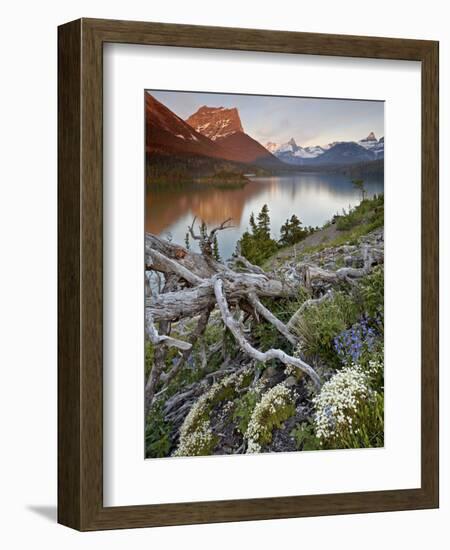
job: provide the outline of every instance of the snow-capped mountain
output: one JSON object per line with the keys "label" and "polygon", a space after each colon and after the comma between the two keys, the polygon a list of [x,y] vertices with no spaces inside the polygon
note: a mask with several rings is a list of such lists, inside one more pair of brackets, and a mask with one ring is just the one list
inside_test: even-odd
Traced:
{"label": "snow-capped mountain", "polygon": [[376,136],[375,136],[374,132],[370,132],[368,136],[359,141],[362,143],[364,142],[368,144],[369,146],[375,142],[377,142]]}
{"label": "snow-capped mountain", "polygon": [[332,165],[353,164],[375,160],[376,160],[374,152],[368,149],[367,149],[355,142],[338,142],[317,158],[315,160],[315,164],[326,165]]}
{"label": "snow-capped mountain", "polygon": [[314,159],[323,153],[325,149],[319,146],[312,146],[302,147],[297,144],[294,138],[292,138],[287,142],[281,145],[271,142],[266,143],[266,148],[281,160],[290,164],[304,164],[303,159]]}
{"label": "snow-capped mountain", "polygon": [[293,137],[287,142],[279,145],[273,142],[268,142],[265,147],[279,159],[286,163],[296,165],[344,164],[375,160],[384,157],[384,138],[378,140],[372,131],[367,137],[357,142],[351,142],[337,141],[321,146],[320,145],[303,147],[298,145]]}
{"label": "snow-capped mountain", "polygon": [[372,131],[367,137],[357,143],[366,149],[371,151],[375,154],[376,158],[380,158],[384,156],[384,136],[378,140]]}
{"label": "snow-capped mountain", "polygon": [[314,146],[308,146],[302,149],[305,151],[309,154],[311,158],[315,158],[319,156],[326,151],[329,147],[327,146],[321,146],[318,145]]}

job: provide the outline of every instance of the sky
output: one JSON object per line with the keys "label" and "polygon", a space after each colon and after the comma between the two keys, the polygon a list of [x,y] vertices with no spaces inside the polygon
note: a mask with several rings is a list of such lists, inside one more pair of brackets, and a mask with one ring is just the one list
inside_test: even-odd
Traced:
{"label": "sky", "polygon": [[268,96],[169,91],[159,91],[147,90],[156,98],[184,120],[204,105],[211,107],[236,107],[239,112],[244,131],[264,145],[269,141],[279,144],[287,142],[292,136],[300,146],[325,145],[334,141],[358,141],[373,131],[378,139],[384,135],[384,101],[378,101]]}

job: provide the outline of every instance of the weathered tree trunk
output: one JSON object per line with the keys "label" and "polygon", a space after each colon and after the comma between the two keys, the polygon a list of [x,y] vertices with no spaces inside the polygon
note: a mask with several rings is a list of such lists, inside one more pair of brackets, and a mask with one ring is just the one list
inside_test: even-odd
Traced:
{"label": "weathered tree trunk", "polygon": [[[328,271],[313,265],[303,265],[289,281],[279,279],[275,273],[267,273],[238,254],[233,261],[233,266],[239,266],[240,272],[214,259],[213,246],[216,232],[230,227],[228,220],[208,233],[204,227],[200,236],[195,233],[193,224],[188,229],[192,238],[199,242],[202,253],[197,253],[151,234],[146,234],[145,249],[146,269],[159,274],[166,281],[163,292],[146,292],[146,335],[155,346],[155,363],[146,385],[146,412],[151,405],[159,384],[166,385],[177,375],[188,360],[194,346],[206,329],[211,312],[218,307],[224,324],[229,330],[242,352],[254,360],[264,362],[274,359],[285,365],[289,365],[299,369],[311,378],[316,387],[320,387],[320,380],[314,369],[300,358],[289,355],[277,348],[262,352],[255,348],[245,335],[243,324],[235,319],[230,310],[240,311],[246,318],[250,315],[263,318],[277,329],[293,347],[298,345],[298,339],[294,327],[306,308],[325,301],[332,295],[332,290],[318,298],[307,300],[292,317],[286,326],[261,302],[261,298],[271,298],[294,297],[298,295],[299,284],[310,290],[314,281],[319,280],[330,286],[350,283],[370,272],[373,264],[382,261],[376,251],[365,245],[363,251],[363,268],[344,267],[335,271]],[[197,318],[197,322],[186,339],[170,335],[172,323]],[[167,371],[165,360],[168,346],[180,349],[178,361]]]}
{"label": "weathered tree trunk", "polygon": [[270,360],[277,359],[283,364],[293,366],[299,369],[308,375],[312,380],[318,389],[320,386],[320,380],[313,368],[303,361],[298,358],[290,356],[281,350],[277,349],[271,349],[265,352],[262,352],[253,347],[246,339],[243,334],[238,323],[234,318],[229,310],[227,301],[223,289],[223,283],[221,279],[217,278],[214,285],[217,302],[225,324],[233,335],[242,350],[258,362],[265,363]]}
{"label": "weathered tree trunk", "polygon": [[[146,299],[146,334],[155,347],[155,361],[146,385],[145,400],[147,413],[153,401],[158,384],[168,384],[181,369],[189,358],[194,345],[206,329],[210,313],[218,305],[224,322],[244,353],[261,362],[277,359],[283,364],[297,367],[311,377],[317,387],[321,382],[313,369],[299,358],[292,357],[280,350],[272,350],[262,353],[252,346],[244,337],[239,323],[232,324],[228,305],[241,309],[246,312],[254,312],[268,321],[294,346],[297,341],[296,336],[260,302],[260,298],[265,297],[277,298],[296,295],[297,290],[295,286],[264,272],[261,268],[254,266],[243,257],[236,258],[245,270],[239,272],[215,260],[211,253],[211,245],[216,232],[229,227],[226,222],[206,235],[208,242],[201,245],[202,254],[191,251],[150,234],[146,234],[146,269],[163,274],[166,279],[177,280],[176,284],[166,284],[162,293],[148,293]],[[170,324],[184,319],[194,319],[199,318],[196,326],[186,340],[170,336]],[[165,363],[166,351],[168,347],[177,347],[181,354],[176,364],[167,373]],[[195,234],[191,226],[191,236],[197,240],[202,238]]]}

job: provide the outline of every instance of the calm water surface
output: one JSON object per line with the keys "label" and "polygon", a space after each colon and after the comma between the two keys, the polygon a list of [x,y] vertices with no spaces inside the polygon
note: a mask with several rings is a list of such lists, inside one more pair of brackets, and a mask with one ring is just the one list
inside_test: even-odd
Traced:
{"label": "calm water surface", "polygon": [[[256,216],[264,204],[268,204],[271,220],[272,236],[278,239],[280,227],[292,214],[296,214],[305,226],[321,226],[335,214],[358,204],[360,200],[360,192],[354,188],[350,177],[339,174],[309,173],[266,177],[251,177],[250,183],[239,189],[228,189],[189,185],[175,190],[147,190],[146,205],[146,231],[170,238],[176,243],[184,244],[186,232],[194,217],[205,222],[211,228],[232,217],[234,228],[218,233],[220,254],[224,259],[229,258],[234,251],[237,240],[248,227],[248,220],[253,211]],[[365,178],[365,186],[369,197],[383,192],[383,177]],[[196,249],[197,243],[193,242],[192,249]]]}

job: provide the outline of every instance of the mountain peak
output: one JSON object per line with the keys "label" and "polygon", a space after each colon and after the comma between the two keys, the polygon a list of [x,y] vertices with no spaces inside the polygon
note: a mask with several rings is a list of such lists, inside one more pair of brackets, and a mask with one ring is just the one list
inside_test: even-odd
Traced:
{"label": "mountain peak", "polygon": [[214,141],[228,136],[238,132],[244,132],[237,108],[211,107],[204,105],[188,118],[185,121],[198,132]]}
{"label": "mountain peak", "polygon": [[288,144],[292,146],[293,148],[297,148],[297,144],[294,138],[292,136],[291,138],[288,142]]}
{"label": "mountain peak", "polygon": [[369,133],[369,135],[362,141],[377,141],[376,137],[373,131]]}
{"label": "mountain peak", "polygon": [[265,146],[265,147],[269,152],[273,153],[277,150],[278,146],[278,144],[274,142],[268,141]]}

